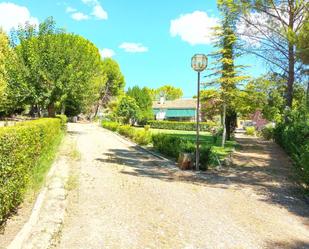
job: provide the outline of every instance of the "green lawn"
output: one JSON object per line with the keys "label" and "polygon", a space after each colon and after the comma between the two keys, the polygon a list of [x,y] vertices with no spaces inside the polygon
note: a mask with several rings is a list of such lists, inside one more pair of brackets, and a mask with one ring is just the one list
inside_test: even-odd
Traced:
{"label": "green lawn", "polygon": [[[228,154],[232,152],[236,145],[236,141],[227,141],[226,144],[225,148],[221,147],[222,140],[221,136],[217,141],[215,145],[213,142],[213,138],[210,132],[200,132],[200,138],[201,144],[205,144],[213,146],[213,149],[221,159],[228,155]],[[155,129],[151,129],[149,130],[153,133],[162,133],[169,134],[180,137],[187,140],[195,141],[196,139],[196,132],[194,131],[189,131],[173,130]],[[143,128],[135,128],[138,129],[145,129]]]}

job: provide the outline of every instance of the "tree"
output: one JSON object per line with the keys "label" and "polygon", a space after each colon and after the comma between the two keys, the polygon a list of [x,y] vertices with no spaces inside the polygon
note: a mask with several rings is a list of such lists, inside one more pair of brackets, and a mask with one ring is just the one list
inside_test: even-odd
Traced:
{"label": "tree", "polygon": [[23,109],[24,106],[23,103],[24,98],[28,95],[27,87],[26,86],[22,79],[18,76],[20,72],[25,71],[23,66],[18,59],[14,50],[10,46],[8,37],[5,33],[0,30],[0,115],[5,115],[6,116]]}
{"label": "tree", "polygon": [[5,96],[7,85],[7,71],[6,60],[9,56],[9,45],[8,38],[5,33],[1,30],[0,31],[0,112],[3,112],[5,107],[6,96]]}
{"label": "tree", "polygon": [[283,78],[277,75],[270,74],[270,75],[260,77],[256,79],[252,80],[246,85],[244,90],[240,92],[238,104],[238,111],[244,116],[248,116],[252,114],[258,110],[262,111],[263,117],[270,121],[278,122],[282,120],[283,115],[285,107],[284,95],[286,86]]}
{"label": "tree", "polygon": [[181,88],[177,88],[171,85],[165,85],[157,89],[155,89],[154,100],[158,100],[161,97],[165,97],[166,100],[173,100],[181,98],[183,96],[183,92]]}
{"label": "tree", "polygon": [[219,91],[214,89],[210,89],[206,90],[202,90],[200,96],[201,94],[201,113],[202,119],[206,120],[210,120],[213,121],[216,116],[220,115],[222,107],[222,102],[221,95]]}
{"label": "tree", "polygon": [[222,105],[223,112],[222,116],[223,126],[223,139],[222,144],[224,147],[225,139],[225,134],[227,140],[230,140],[232,134],[236,127],[237,123],[236,101],[237,91],[237,85],[248,77],[244,76],[240,76],[240,72],[241,66],[235,66],[235,58],[239,55],[236,53],[237,47],[236,24],[238,13],[237,11],[230,2],[218,1],[218,7],[222,15],[221,25],[215,29],[215,35],[217,39],[215,46],[219,49],[213,55],[216,59],[217,68],[214,68],[214,76],[219,77],[214,81],[220,84]]}
{"label": "tree", "polygon": [[137,120],[138,116],[139,108],[136,102],[132,97],[126,95],[122,97],[119,102],[116,109],[116,115],[121,118],[122,118],[123,122],[127,124],[132,123],[133,123]]}
{"label": "tree", "polygon": [[227,0],[220,0],[220,2],[228,3],[237,9],[241,11],[239,17],[240,22],[239,29],[241,37],[247,41],[247,48],[242,50],[258,56],[266,61],[270,66],[271,70],[281,73],[286,79],[286,106],[292,108],[294,84],[297,76],[301,69],[301,65],[297,63],[296,50],[295,48],[296,38],[306,22],[305,13],[308,12],[308,0],[284,0],[280,1],[270,0],[247,0],[249,1],[237,0],[233,1]]}
{"label": "tree", "polygon": [[307,65],[309,64],[309,24],[309,13],[306,18],[307,21],[305,23],[301,29],[297,38],[297,54],[303,63]]}
{"label": "tree", "polygon": [[95,114],[95,116],[96,116],[101,105],[102,106],[106,106],[112,97],[116,97],[120,95],[124,90],[125,82],[124,77],[117,62],[110,58],[103,59],[101,71],[100,73],[106,78],[101,78],[101,82],[99,92],[99,97],[97,103]]}
{"label": "tree", "polygon": [[[54,116],[56,111],[55,106],[59,102],[63,109],[69,103],[76,102],[75,105],[80,105],[82,110],[91,98],[94,103],[93,92],[96,86],[94,82],[98,76],[100,68],[101,58],[98,50],[94,44],[78,35],[64,33],[62,30],[57,29],[53,19],[49,18],[39,26],[38,32],[30,25],[19,29],[17,33],[18,42],[15,49],[18,56],[27,69],[26,73],[21,72],[24,81],[28,83],[29,94],[26,102],[37,109],[48,109],[48,116]],[[69,97],[71,101],[67,101]]]}
{"label": "tree", "polygon": [[127,94],[129,96],[133,98],[136,102],[139,108],[138,118],[137,118],[139,123],[142,124],[146,124],[148,120],[152,119],[153,117],[152,104],[152,100],[149,91],[146,87],[142,88],[138,87],[139,86],[135,86],[133,87],[128,89]]}

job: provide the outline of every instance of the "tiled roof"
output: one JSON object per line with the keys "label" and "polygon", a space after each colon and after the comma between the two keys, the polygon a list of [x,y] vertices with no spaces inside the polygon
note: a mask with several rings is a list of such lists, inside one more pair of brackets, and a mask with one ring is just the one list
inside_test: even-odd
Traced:
{"label": "tiled roof", "polygon": [[162,104],[160,104],[160,101],[154,101],[153,104],[153,108],[156,109],[196,109],[197,101],[196,99],[178,99],[170,101],[168,100],[167,100]]}

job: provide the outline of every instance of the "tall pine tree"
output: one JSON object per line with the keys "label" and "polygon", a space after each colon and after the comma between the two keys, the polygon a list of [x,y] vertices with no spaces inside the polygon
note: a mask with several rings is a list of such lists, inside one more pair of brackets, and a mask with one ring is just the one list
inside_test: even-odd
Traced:
{"label": "tall pine tree", "polygon": [[218,50],[212,54],[216,60],[217,67],[213,69],[215,70],[214,75],[217,76],[216,82],[220,84],[222,103],[223,101],[222,112],[222,121],[224,129],[223,144],[224,147],[225,139],[230,140],[237,125],[237,100],[238,92],[237,85],[249,77],[245,76],[241,76],[240,71],[244,66],[235,66],[235,59],[240,55],[236,52],[238,48],[236,30],[236,25],[238,14],[237,9],[227,1],[218,0],[217,3],[222,16],[221,25],[215,28],[216,41],[215,46]]}

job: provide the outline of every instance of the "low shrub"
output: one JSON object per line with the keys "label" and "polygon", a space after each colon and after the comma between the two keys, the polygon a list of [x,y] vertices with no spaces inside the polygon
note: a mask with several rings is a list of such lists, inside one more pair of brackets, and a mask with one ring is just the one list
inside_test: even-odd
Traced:
{"label": "low shrub", "polygon": [[117,129],[118,133],[122,135],[131,139],[133,139],[135,134],[135,132],[134,128],[129,125],[119,125]]}
{"label": "low shrub", "polygon": [[139,130],[129,125],[122,125],[116,122],[104,121],[102,123],[102,127],[112,131],[117,132],[121,135],[127,137],[131,139],[135,142],[140,145],[147,145],[152,142],[151,137],[151,132],[146,130]]}
{"label": "low shrub", "polygon": [[[149,126],[150,124],[151,128],[158,129],[179,130],[194,131],[196,130],[196,122],[188,122],[168,121],[149,121],[148,124]],[[217,125],[213,122],[201,122],[200,125],[200,130],[203,131],[210,131],[212,127],[214,127]]]}
{"label": "low shrub", "polygon": [[120,126],[120,124],[116,122],[106,121],[102,121],[102,127],[107,129],[113,131],[117,132]]}
{"label": "low shrub", "polygon": [[260,134],[264,139],[268,140],[272,140],[274,137],[274,127],[271,125],[267,125],[261,130]]}
{"label": "low shrub", "polygon": [[0,224],[4,222],[5,218],[22,202],[29,181],[34,173],[34,168],[40,171],[38,164],[40,158],[47,152],[62,133],[62,121],[58,117],[53,119],[42,119],[31,121],[22,122],[10,127],[6,127],[0,128]]}
{"label": "low shrub", "polygon": [[68,119],[66,115],[56,115],[56,118],[59,118],[61,121],[61,125],[62,129],[64,129],[65,130],[67,125]]}
{"label": "low shrub", "polygon": [[[152,142],[155,149],[164,155],[173,158],[177,160],[181,152],[195,153],[196,149],[195,147],[195,143],[173,135],[160,133],[152,134],[145,126],[145,129],[136,129],[128,125],[121,125],[118,123],[106,121],[102,122],[102,126],[107,129],[118,132],[120,134],[131,139],[138,144],[143,145],[147,145]],[[213,152],[210,146],[202,145],[200,149],[200,162],[201,164],[200,169],[205,171],[212,161],[213,156]]]}
{"label": "low shrub", "polygon": [[133,138],[134,142],[135,142],[140,145],[147,145],[151,143],[152,141],[152,135],[150,131],[140,130],[135,130],[134,132],[134,136]]}
{"label": "low shrub", "polygon": [[[167,134],[157,133],[159,134],[153,134],[152,136],[152,140],[154,148],[164,155],[171,157],[177,160],[182,152],[189,153],[195,153],[196,151],[196,146],[194,142],[183,139],[179,137]],[[200,148],[200,169],[203,170],[207,170],[208,167],[211,163],[213,159],[213,153],[211,147],[209,146],[202,145]]]}
{"label": "low shrub", "polygon": [[256,131],[255,127],[251,126],[250,127],[246,127],[245,132],[246,135],[254,136]]}

